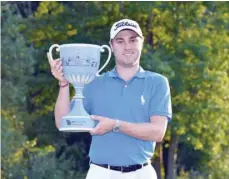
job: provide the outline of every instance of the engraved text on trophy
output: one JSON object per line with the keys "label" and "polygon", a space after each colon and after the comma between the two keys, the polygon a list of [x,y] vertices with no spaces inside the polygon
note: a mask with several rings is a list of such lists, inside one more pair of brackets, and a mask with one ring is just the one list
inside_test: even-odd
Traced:
{"label": "engraved text on trophy", "polygon": [[93,60],[95,59],[90,58],[86,57],[88,58],[82,58],[81,56],[81,58],[78,56],[71,56],[73,57],[68,57],[66,58],[62,57],[63,65],[66,66],[71,66],[86,67],[97,67],[98,63],[95,61]]}

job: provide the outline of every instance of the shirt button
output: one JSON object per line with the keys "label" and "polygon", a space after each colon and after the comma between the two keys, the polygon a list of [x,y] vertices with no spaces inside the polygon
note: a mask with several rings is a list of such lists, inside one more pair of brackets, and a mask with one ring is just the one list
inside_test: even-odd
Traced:
{"label": "shirt button", "polygon": [[127,88],[127,85],[125,85],[125,88]]}

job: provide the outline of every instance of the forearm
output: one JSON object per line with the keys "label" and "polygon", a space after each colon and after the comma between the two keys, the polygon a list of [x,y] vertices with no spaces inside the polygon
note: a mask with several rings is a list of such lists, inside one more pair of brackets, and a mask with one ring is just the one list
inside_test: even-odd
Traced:
{"label": "forearm", "polygon": [[62,88],[60,87],[58,96],[55,107],[55,120],[57,128],[59,128],[60,122],[62,117],[68,113],[69,113],[70,109],[70,103],[69,90],[69,86]]}
{"label": "forearm", "polygon": [[159,126],[153,123],[131,123],[123,121],[120,121],[120,132],[124,133],[128,135],[139,139],[153,141],[159,142],[163,139],[164,135],[164,133]]}

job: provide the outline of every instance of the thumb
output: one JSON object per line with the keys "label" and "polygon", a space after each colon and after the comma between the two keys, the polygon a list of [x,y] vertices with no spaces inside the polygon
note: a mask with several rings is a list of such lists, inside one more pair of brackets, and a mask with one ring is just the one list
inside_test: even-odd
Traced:
{"label": "thumb", "polygon": [[100,116],[92,115],[91,116],[90,115],[91,119],[99,121],[101,120],[101,117]]}
{"label": "thumb", "polygon": [[92,129],[89,133],[92,135],[98,134],[97,133],[98,129],[97,125],[96,127]]}

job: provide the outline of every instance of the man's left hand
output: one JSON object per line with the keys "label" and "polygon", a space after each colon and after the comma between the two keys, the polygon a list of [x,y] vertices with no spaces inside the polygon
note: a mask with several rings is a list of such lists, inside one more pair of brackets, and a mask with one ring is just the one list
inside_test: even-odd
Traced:
{"label": "man's left hand", "polygon": [[97,120],[99,122],[96,127],[92,130],[90,132],[91,135],[102,135],[112,130],[115,124],[115,120],[110,118],[100,116],[92,115],[91,114],[91,117],[93,120]]}

